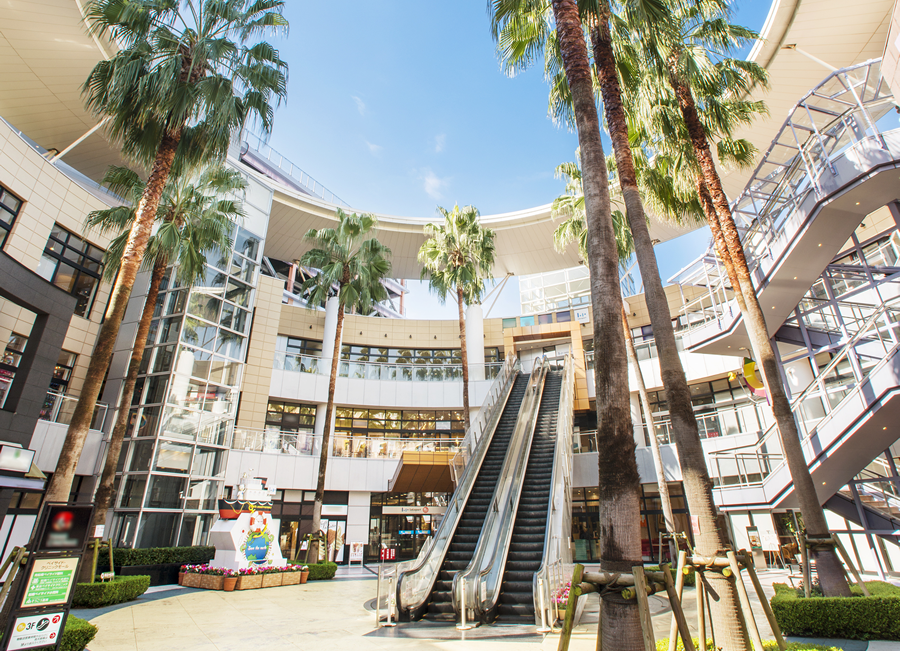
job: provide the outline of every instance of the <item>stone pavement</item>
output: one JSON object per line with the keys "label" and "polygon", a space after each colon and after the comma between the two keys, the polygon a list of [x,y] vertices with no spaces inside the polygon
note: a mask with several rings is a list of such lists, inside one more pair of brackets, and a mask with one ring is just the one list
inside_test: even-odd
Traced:
{"label": "stone pavement", "polygon": [[[533,626],[501,626],[479,627],[464,634],[453,627],[426,623],[401,625],[394,628],[376,628],[372,604],[376,590],[375,576],[360,567],[340,572],[337,580],[258,590],[230,592],[185,589],[174,586],[156,589],[135,602],[99,611],[74,611],[76,615],[89,619],[100,628],[97,636],[88,647],[92,651],[159,651],[176,650],[209,651],[326,649],[330,651],[377,651],[385,649],[404,649],[454,651],[461,649],[504,651],[513,649],[556,650],[559,635],[539,636]],[[582,622],[573,634],[571,651],[591,651],[595,650],[598,597],[590,594]],[[668,636],[670,609],[666,598],[655,595],[650,598],[656,638]],[[685,588],[685,606],[692,630],[697,625],[694,589]],[[784,582],[786,573],[771,571],[759,575],[770,595],[772,582]],[[891,642],[868,643],[868,651],[900,651],[900,644]],[[764,638],[772,636],[754,594],[754,609]],[[867,651],[865,641],[844,644],[845,651]]]}

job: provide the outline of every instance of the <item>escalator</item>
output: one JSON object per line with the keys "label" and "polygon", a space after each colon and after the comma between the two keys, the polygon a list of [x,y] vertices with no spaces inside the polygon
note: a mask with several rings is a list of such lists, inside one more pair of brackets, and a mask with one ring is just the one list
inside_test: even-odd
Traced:
{"label": "escalator", "polygon": [[433,587],[424,616],[430,620],[455,621],[456,617],[452,601],[451,593],[454,574],[467,566],[473,556],[506,455],[509,442],[518,420],[519,412],[529,381],[529,375],[520,374],[515,380],[507,402],[464,508]]}
{"label": "escalator", "polygon": [[563,371],[551,371],[546,378],[517,510],[501,585],[501,589],[496,611],[498,622],[519,623],[532,623],[535,617],[533,588],[534,576],[542,564],[557,437],[557,424]]}

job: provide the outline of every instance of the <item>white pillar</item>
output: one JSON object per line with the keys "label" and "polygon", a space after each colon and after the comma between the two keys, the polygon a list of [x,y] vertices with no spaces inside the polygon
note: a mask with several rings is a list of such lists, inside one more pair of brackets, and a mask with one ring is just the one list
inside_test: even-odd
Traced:
{"label": "white pillar", "polygon": [[467,350],[470,382],[484,380],[484,326],[483,309],[481,304],[473,304],[468,306],[466,311],[465,328],[467,344]]}
{"label": "white pillar", "polygon": [[[339,302],[338,297],[331,297],[326,301],[325,316],[325,320],[323,334],[322,359],[330,361],[332,358],[335,342]],[[330,369],[330,363],[326,363],[326,368]]]}

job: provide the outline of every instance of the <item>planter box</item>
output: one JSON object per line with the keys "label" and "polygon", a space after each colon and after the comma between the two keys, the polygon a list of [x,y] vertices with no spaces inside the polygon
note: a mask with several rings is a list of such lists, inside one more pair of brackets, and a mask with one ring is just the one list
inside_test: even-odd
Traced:
{"label": "planter box", "polygon": [[263,575],[243,575],[239,577],[236,588],[238,590],[243,590],[261,588]]}
{"label": "planter box", "polygon": [[298,585],[300,582],[300,578],[301,572],[293,571],[289,572],[282,573],[282,585],[286,586],[289,585]]}
{"label": "planter box", "polygon": [[220,575],[212,575],[200,574],[200,589],[217,590],[224,590],[224,576]]}
{"label": "planter box", "polygon": [[200,588],[201,579],[201,575],[196,573],[185,573],[182,586],[186,587],[195,588]]}
{"label": "planter box", "polygon": [[[167,585],[173,585],[177,583],[179,571],[183,563],[162,563],[164,564],[121,566],[116,566],[115,569],[116,576],[130,576],[143,575],[150,576],[150,586]],[[98,567],[98,574],[101,570]]]}
{"label": "planter box", "polygon": [[263,578],[261,587],[265,588],[272,587],[277,587],[283,585],[282,581],[283,573],[279,572],[277,573],[269,573],[262,575]]}

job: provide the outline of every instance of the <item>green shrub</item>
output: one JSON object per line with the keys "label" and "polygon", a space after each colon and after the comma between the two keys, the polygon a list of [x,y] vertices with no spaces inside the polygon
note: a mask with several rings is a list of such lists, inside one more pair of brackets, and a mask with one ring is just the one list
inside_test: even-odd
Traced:
{"label": "green shrub", "polygon": [[83,608],[97,608],[121,603],[135,599],[148,589],[150,582],[150,576],[138,575],[140,576],[118,576],[111,582],[83,583],[77,584],[74,593],[73,606]]}
{"label": "green shrub", "polygon": [[83,651],[87,645],[93,639],[99,629],[87,621],[71,615],[69,615],[66,621],[65,627],[60,640],[60,651]]}
{"label": "green shrub", "polygon": [[[142,549],[119,548],[113,549],[113,561],[116,567],[120,567],[140,565],[152,565],[168,563],[191,564],[206,564],[215,556],[215,546],[188,546],[183,547],[148,548]],[[108,571],[108,552],[101,552],[98,556],[98,572]]]}
{"label": "green shrub", "polygon": [[[810,643],[800,642],[787,642],[787,651],[842,651],[839,647],[818,645]],[[778,643],[774,640],[763,640],[763,646],[765,651],[779,651]],[[668,651],[669,638],[664,638],[656,641],[656,647],[657,651]],[[707,651],[717,651],[711,639],[707,641]],[[679,638],[676,647],[676,651],[684,651],[683,641]],[[698,647],[699,638],[693,638],[694,648]]]}
{"label": "green shrub", "polygon": [[798,590],[783,584],[774,584],[776,593],[771,600],[772,609],[785,635],[866,640],[900,640],[900,588],[881,582],[873,581],[865,583],[873,597],[864,597],[856,586],[852,587],[853,596],[848,598],[802,597]]}
{"label": "green shrub", "polygon": [[[684,577],[684,586],[695,586],[696,582],[696,575],[694,570],[691,566],[688,573]],[[660,571],[660,566],[656,565],[644,566],[645,571]],[[672,565],[673,579],[677,580],[677,566]]]}
{"label": "green shrub", "polygon": [[332,579],[335,575],[337,568],[337,564],[330,562],[324,562],[317,564],[308,563],[309,572],[310,572],[307,580],[323,580]]}

